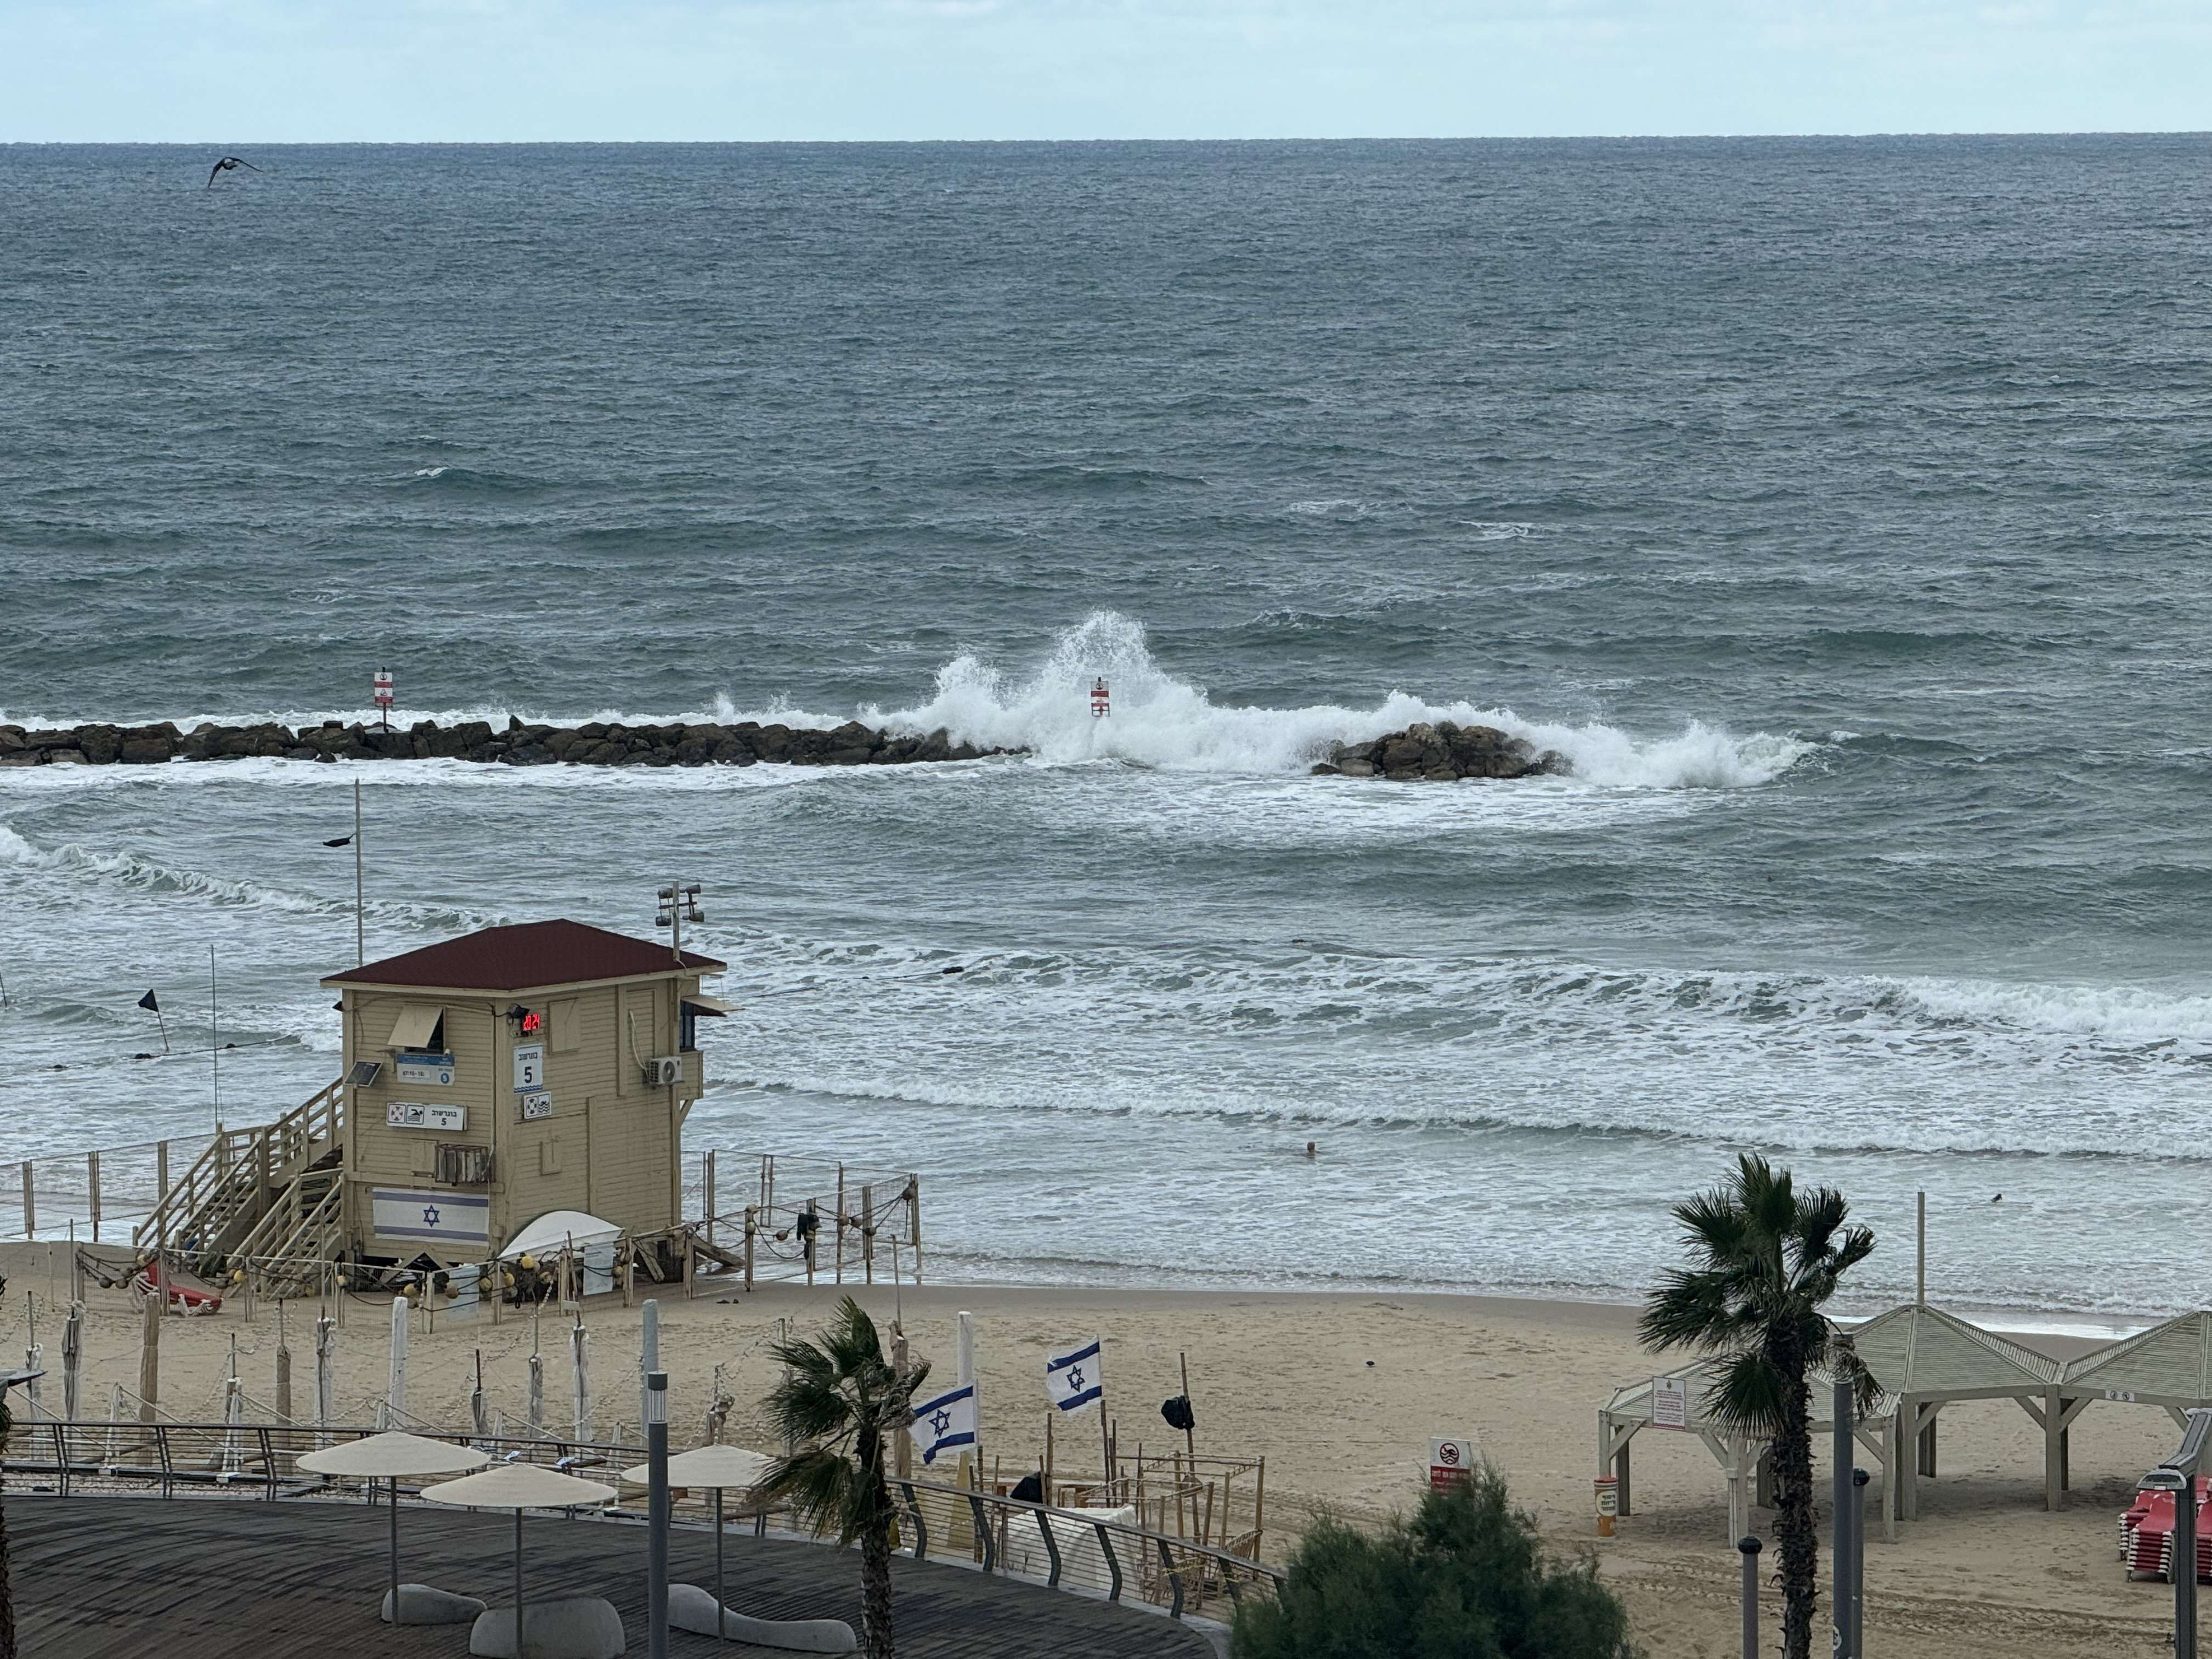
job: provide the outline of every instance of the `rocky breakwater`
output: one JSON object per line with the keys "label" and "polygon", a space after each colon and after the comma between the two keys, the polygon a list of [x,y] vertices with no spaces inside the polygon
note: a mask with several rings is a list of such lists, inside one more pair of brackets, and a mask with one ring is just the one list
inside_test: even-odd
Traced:
{"label": "rocky breakwater", "polygon": [[0,724],[0,768],[52,764],[146,764],[258,757],[312,762],[443,758],[521,766],[561,763],[653,767],[777,763],[814,765],[896,764],[971,759],[1012,751],[952,742],[942,728],[926,736],[898,736],[853,721],[830,730],[758,723],[641,725],[589,723],[569,728],[509,719],[501,731],[487,722],[418,722],[405,728],[332,721],[295,729],[273,723],[228,726],[205,722],[186,733],[172,723],[127,727],[101,723],[45,730]]}
{"label": "rocky breakwater", "polygon": [[1455,781],[1469,779],[1510,779],[1566,773],[1572,769],[1564,757],[1553,750],[1537,751],[1531,744],[1492,727],[1443,722],[1419,723],[1360,744],[1336,744],[1312,770],[1316,775],[1378,776],[1395,781]]}

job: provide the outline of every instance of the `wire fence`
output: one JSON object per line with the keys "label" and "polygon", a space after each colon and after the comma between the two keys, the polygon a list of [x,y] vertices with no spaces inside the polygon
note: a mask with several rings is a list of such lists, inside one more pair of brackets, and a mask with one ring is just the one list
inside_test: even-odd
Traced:
{"label": "wire fence", "polygon": [[128,1243],[134,1226],[151,1214],[174,1177],[191,1167],[213,1142],[213,1135],[204,1133],[25,1160],[0,1166],[0,1237]]}
{"label": "wire fence", "polygon": [[[1249,1599],[1274,1596],[1284,1573],[1245,1555],[1141,1526],[1132,1506],[1063,1509],[915,1479],[890,1482],[902,1516],[894,1546],[916,1559],[955,1562],[1060,1589],[1155,1607],[1179,1620],[1188,1614],[1225,1614]],[[159,1419],[18,1424],[0,1461],[0,1487],[9,1492],[84,1496],[153,1493],[167,1499],[252,1498],[270,1502],[353,1496],[377,1502],[380,1482],[307,1474],[296,1467],[303,1454],[378,1431],[366,1425],[325,1429],[241,1422],[174,1423]],[[642,1457],[636,1448],[608,1442],[423,1431],[428,1437],[476,1447],[497,1462],[536,1463],[617,1486],[617,1499],[601,1514],[642,1520],[646,1489],[625,1475]],[[743,1492],[721,1512],[724,1526],[797,1535],[788,1510]],[[675,1494],[672,1509],[678,1525],[714,1525],[712,1492],[695,1488]],[[402,1502],[422,1495],[402,1480]]]}

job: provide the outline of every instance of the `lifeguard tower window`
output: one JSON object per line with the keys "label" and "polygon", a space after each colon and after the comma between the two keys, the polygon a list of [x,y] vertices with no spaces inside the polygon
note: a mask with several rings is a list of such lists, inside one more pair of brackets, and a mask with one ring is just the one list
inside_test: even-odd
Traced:
{"label": "lifeguard tower window", "polygon": [[417,1005],[404,1008],[395,1023],[387,1048],[397,1051],[444,1053],[442,1039],[443,1008]]}
{"label": "lifeguard tower window", "polygon": [[692,1004],[687,1001],[681,1006],[679,1048],[681,1052],[694,1052],[697,1049],[696,1030],[697,1012]]}

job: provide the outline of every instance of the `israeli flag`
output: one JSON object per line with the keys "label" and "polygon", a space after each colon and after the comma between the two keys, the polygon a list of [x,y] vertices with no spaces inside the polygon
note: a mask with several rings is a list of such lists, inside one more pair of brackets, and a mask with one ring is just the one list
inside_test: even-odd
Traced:
{"label": "israeli flag", "polygon": [[1046,1372],[1048,1396],[1063,1413],[1073,1414],[1082,1411],[1103,1398],[1103,1364],[1100,1340],[1097,1339],[1066,1354],[1048,1358]]}
{"label": "israeli flag", "polygon": [[975,1385],[970,1382],[914,1407],[910,1432],[921,1452],[924,1465],[930,1465],[939,1453],[974,1447],[976,1442],[976,1403]]}

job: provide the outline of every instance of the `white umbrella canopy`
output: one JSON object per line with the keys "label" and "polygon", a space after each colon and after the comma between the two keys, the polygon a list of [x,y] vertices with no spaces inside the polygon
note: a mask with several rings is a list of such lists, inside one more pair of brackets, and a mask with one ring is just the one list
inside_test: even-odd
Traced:
{"label": "white umbrella canopy", "polygon": [[605,1503],[617,1496],[615,1488],[533,1464],[502,1464],[422,1490],[422,1497],[427,1500],[461,1507],[507,1509],[573,1507]]}
{"label": "white umbrella canopy", "polygon": [[[748,1488],[758,1484],[774,1459],[738,1447],[717,1444],[702,1447],[670,1456],[668,1460],[668,1478],[672,1486],[702,1489]],[[623,1471],[623,1479],[635,1485],[649,1483],[650,1464],[641,1464]]]}
{"label": "white umbrella canopy", "polygon": [[388,1480],[391,1484],[389,1553],[390,1617],[396,1626],[401,1620],[398,1484],[401,1477],[459,1474],[483,1468],[490,1461],[488,1455],[473,1448],[441,1442],[395,1430],[329,1447],[299,1457],[296,1467],[311,1474]]}
{"label": "white umbrella canopy", "polygon": [[513,1620],[515,1650],[519,1655],[524,1650],[524,1560],[522,1538],[524,1510],[531,1508],[560,1508],[601,1504],[617,1497],[615,1488],[528,1463],[501,1464],[423,1490],[422,1498],[445,1504],[473,1508],[511,1509],[514,1515],[514,1607]]}
{"label": "white umbrella canopy", "polygon": [[440,1474],[459,1474],[482,1468],[491,1461],[488,1455],[473,1448],[437,1441],[403,1431],[390,1431],[332,1446],[299,1457],[296,1467],[313,1474],[374,1479]]}

